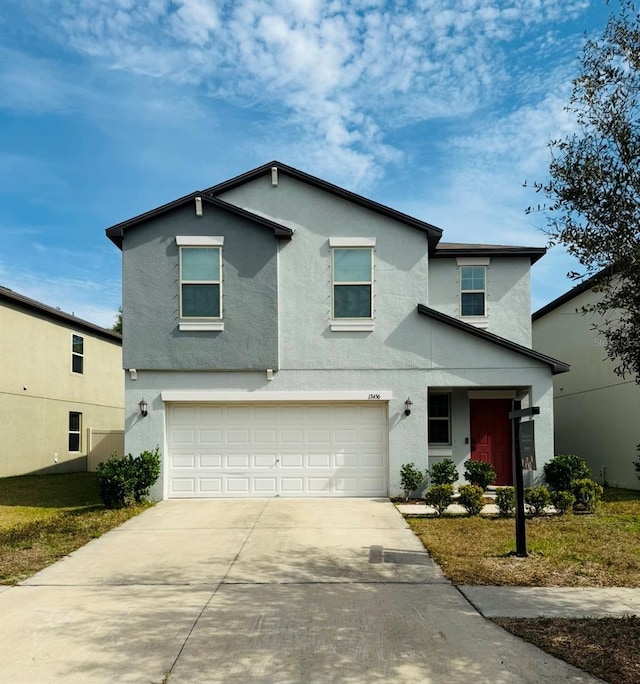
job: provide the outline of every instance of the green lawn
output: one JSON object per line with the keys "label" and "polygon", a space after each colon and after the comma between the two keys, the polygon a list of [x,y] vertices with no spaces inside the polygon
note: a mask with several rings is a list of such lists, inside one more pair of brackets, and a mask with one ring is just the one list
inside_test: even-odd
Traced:
{"label": "green lawn", "polygon": [[409,518],[408,522],[451,581],[457,584],[536,586],[610,586],[631,587],[640,585],[640,491],[606,488],[603,500],[595,514],[540,517],[526,520],[526,533],[529,556],[525,559],[515,557],[515,520],[484,517],[444,516],[440,518]]}
{"label": "green lawn", "polygon": [[97,491],[95,473],[73,473],[58,475],[33,475],[0,479],[0,584],[15,584],[139,513],[147,507],[147,505],[118,510],[108,510],[104,508]]}

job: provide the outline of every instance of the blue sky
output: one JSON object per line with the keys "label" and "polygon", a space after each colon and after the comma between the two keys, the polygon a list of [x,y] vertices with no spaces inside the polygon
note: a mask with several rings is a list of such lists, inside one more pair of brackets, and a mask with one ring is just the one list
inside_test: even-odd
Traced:
{"label": "blue sky", "polygon": [[[544,214],[525,216],[525,207],[541,200],[522,182],[545,179],[548,166],[547,140],[572,133],[575,123],[565,110],[585,33],[600,33],[611,10],[602,0],[232,0],[2,0],[0,16],[0,285],[109,328],[120,304],[120,251],[104,237],[107,227],[193,191],[205,188],[275,159],[442,227],[445,241],[543,246]],[[537,309],[572,286],[564,275],[575,265],[556,247],[532,268],[532,309]]]}

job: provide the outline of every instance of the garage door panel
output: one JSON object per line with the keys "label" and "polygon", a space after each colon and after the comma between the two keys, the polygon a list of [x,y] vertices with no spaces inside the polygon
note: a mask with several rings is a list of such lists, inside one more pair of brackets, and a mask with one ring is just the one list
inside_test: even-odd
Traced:
{"label": "garage door panel", "polygon": [[387,489],[387,405],[369,404],[332,404],[218,405],[214,407],[202,405],[170,405],[167,414],[169,497],[242,496],[385,496]]}

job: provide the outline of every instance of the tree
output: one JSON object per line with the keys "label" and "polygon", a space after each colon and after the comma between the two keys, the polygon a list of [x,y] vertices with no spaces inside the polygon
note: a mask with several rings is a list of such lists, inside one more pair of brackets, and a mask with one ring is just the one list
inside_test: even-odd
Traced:
{"label": "tree", "polygon": [[576,117],[577,132],[564,139],[551,141],[550,180],[546,183],[537,183],[533,186],[548,198],[546,231],[551,245],[562,244],[579,262],[586,272],[568,274],[576,280],[593,275],[594,289],[598,294],[597,302],[584,308],[583,313],[595,313],[593,328],[606,340],[606,354],[616,363],[615,372],[623,377],[630,375],[640,385],[640,16],[633,0],[622,0],[619,12],[611,16],[601,37],[586,41],[581,56],[581,73],[573,82],[573,91],[566,110]]}
{"label": "tree", "polygon": [[111,329],[113,331],[122,334],[122,307],[119,307],[118,313],[116,314],[116,318],[114,324]]}

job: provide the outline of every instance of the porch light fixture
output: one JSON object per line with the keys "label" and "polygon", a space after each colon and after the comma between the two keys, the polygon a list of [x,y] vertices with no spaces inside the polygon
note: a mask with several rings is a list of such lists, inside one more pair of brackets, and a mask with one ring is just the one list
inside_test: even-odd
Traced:
{"label": "porch light fixture", "polygon": [[407,417],[411,414],[411,408],[413,404],[413,402],[411,402],[410,398],[406,398],[408,399],[404,402],[404,412]]}
{"label": "porch light fixture", "polygon": [[138,405],[139,405],[141,415],[145,418],[148,414],[148,410],[147,412],[148,405],[144,398],[142,398]]}

